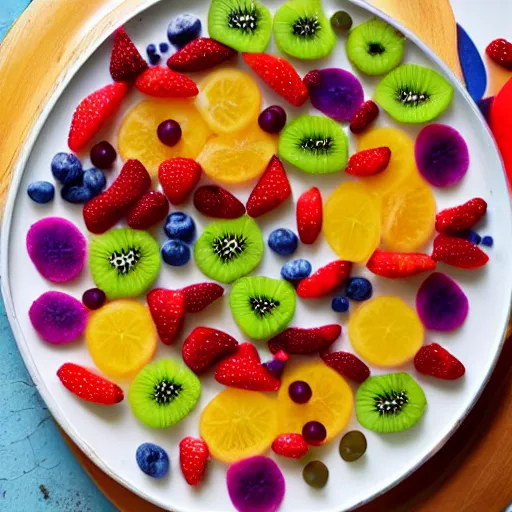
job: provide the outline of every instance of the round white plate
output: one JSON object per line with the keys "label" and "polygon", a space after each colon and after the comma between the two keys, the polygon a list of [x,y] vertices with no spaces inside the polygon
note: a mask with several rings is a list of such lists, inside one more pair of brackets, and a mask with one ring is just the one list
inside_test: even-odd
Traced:
{"label": "round white plate", "polygon": [[[80,280],[68,285],[56,286],[44,280],[29,260],[25,247],[25,237],[30,225],[42,217],[54,215],[66,217],[75,223],[86,233],[80,207],[65,203],[58,195],[52,204],[40,206],[32,202],[25,193],[30,181],[51,179],[50,162],[55,152],[67,150],[67,133],[74,108],[83,97],[110,81],[109,64],[111,44],[109,40],[96,49],[92,48],[86,63],[77,62],[72,77],[65,80],[36,127],[17,167],[8,200],[2,234],[2,287],[11,324],[24,359],[41,394],[58,422],[84,452],[104,471],[130,489],[150,501],[175,512],[194,511],[233,511],[226,489],[225,478],[226,466],[217,462],[211,463],[206,481],[197,489],[189,488],[179,472],[178,441],[186,435],[197,435],[200,411],[221,388],[211,377],[203,379],[203,394],[196,410],[175,428],[161,431],[144,428],[132,415],[127,401],[116,407],[106,408],[79,401],[62,386],[54,373],[66,360],[93,366],[83,340],[59,348],[42,342],[31,327],[27,312],[32,302],[45,291],[58,288],[79,298],[84,290],[94,285],[86,269]],[[470,149],[471,163],[468,173],[460,185],[447,191],[435,191],[438,209],[462,203],[472,197],[481,196],[489,202],[489,211],[482,232],[494,236],[495,246],[489,250],[490,262],[484,269],[471,272],[457,271],[441,265],[439,269],[455,277],[469,297],[470,314],[463,327],[453,334],[427,333],[426,342],[435,341],[445,346],[465,363],[467,374],[459,382],[443,382],[418,375],[411,364],[401,369],[412,373],[425,389],[429,404],[423,420],[413,429],[399,434],[380,435],[367,431],[368,451],[362,459],[352,464],[343,462],[338,453],[338,440],[325,447],[313,450],[313,457],[324,461],[330,470],[329,484],[322,491],[313,490],[302,481],[302,462],[278,460],[286,478],[287,492],[280,510],[284,512],[348,510],[369,500],[403,479],[440,448],[461,422],[481,392],[499,355],[509,311],[512,283],[510,261],[512,233],[509,197],[499,156],[486,125],[467,93],[441,62],[406,30],[399,27],[408,37],[405,61],[426,65],[445,73],[456,89],[453,105],[437,120],[457,128],[465,138]],[[125,27],[143,54],[147,44],[165,41],[168,21],[183,10],[181,2],[146,0]],[[153,480],[142,473],[136,465],[134,453],[138,445],[147,441],[157,442],[169,452],[172,463],[171,475],[162,481]],[[225,297],[203,313],[187,318],[182,338],[196,325],[219,327],[244,342],[243,336],[233,321]],[[348,317],[333,313],[327,300],[299,301],[293,325],[306,327],[336,322],[346,326]],[[321,187],[324,199],[345,177],[342,173],[316,178],[287,166],[295,199],[313,184]],[[156,286],[175,288],[205,280],[192,261],[188,266],[177,269],[164,265]],[[371,276],[376,295],[397,294],[412,303],[422,277],[399,282],[387,281]],[[282,226],[295,227],[294,201],[290,201],[277,211],[260,220],[265,239],[272,229]],[[335,66],[351,70],[341,38],[335,52],[323,62],[294,62],[302,75],[313,67]],[[302,246],[294,256],[309,258],[315,268],[334,259],[335,255],[322,240],[313,247]],[[329,17],[336,9],[347,9],[357,24],[371,17],[370,8],[343,1],[326,0],[323,5]],[[117,129],[123,115],[143,97],[134,89],[116,117],[95,140],[107,139],[115,144]],[[257,274],[278,278],[284,260],[267,250]],[[203,0],[188,0],[185,8],[205,21],[209,3]],[[261,84],[266,104],[280,103],[292,117],[300,110],[290,108]],[[180,344],[172,349],[161,344],[156,357],[180,357]],[[188,204],[183,209],[193,215],[200,233],[207,221]],[[378,79],[368,79],[356,73],[363,83],[367,98],[371,96]],[[352,351],[345,332],[333,348]],[[378,125],[393,125],[388,115],[379,116]],[[401,127],[414,137],[422,126]],[[243,200],[247,199],[251,186],[236,193]],[[355,268],[353,275],[369,275],[361,266]],[[346,430],[360,428],[354,416]],[[115,172],[108,174],[109,183],[122,166],[118,160]],[[269,353],[261,344],[262,360],[268,359]],[[162,243],[165,237],[160,229],[154,233]],[[90,163],[87,155],[81,155],[85,169]],[[275,10],[279,2],[268,0],[269,7]],[[355,149],[354,137],[349,133],[351,151]],[[123,390],[128,391],[128,382],[122,382]],[[384,373],[372,368],[374,374]]]}

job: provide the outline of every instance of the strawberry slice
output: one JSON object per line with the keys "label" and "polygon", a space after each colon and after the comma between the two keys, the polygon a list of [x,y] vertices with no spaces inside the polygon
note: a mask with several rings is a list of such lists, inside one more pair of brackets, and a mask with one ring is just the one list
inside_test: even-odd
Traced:
{"label": "strawberry slice", "polygon": [[296,211],[297,226],[299,237],[302,243],[307,244],[313,244],[316,240],[322,228],[323,215],[322,200],[321,193],[317,187],[313,187],[301,195],[297,202]]}
{"label": "strawberry slice", "polygon": [[115,31],[113,46],[110,63],[110,72],[114,81],[119,82],[125,82],[135,80],[137,76],[148,68],[148,64],[142,57],[122,26]]}
{"label": "strawberry slice", "polygon": [[424,374],[437,378],[445,380],[455,380],[461,378],[465,372],[465,367],[461,362],[445,349],[436,343],[424,346],[418,351],[414,359],[414,365],[417,371]]}
{"label": "strawberry slice", "polygon": [[317,270],[314,274],[300,282],[297,288],[297,293],[300,298],[318,298],[328,295],[341,285],[350,275],[352,267],[352,263],[347,261],[337,260],[326,265]]}
{"label": "strawberry slice", "polygon": [[429,255],[420,253],[404,253],[383,251],[378,248],[373,254],[367,264],[367,268],[373,273],[382,277],[393,279],[404,278],[416,275],[425,272],[436,269],[436,262]]}
{"label": "strawberry slice", "polygon": [[496,63],[504,68],[512,71],[512,43],[502,38],[493,40],[487,47],[486,50],[487,55]]}
{"label": "strawberry slice", "polygon": [[361,177],[376,175],[384,171],[389,164],[391,156],[391,150],[387,147],[379,147],[377,148],[373,148],[359,152],[351,156],[345,171],[348,174]]}
{"label": "strawberry slice", "polygon": [[166,196],[173,205],[178,205],[185,201],[188,196],[192,191],[200,180],[202,172],[201,166],[192,159],[177,157],[165,161],[159,165],[158,177]]}
{"label": "strawberry slice", "polygon": [[486,265],[490,258],[477,246],[465,239],[440,234],[434,240],[434,247],[432,255],[432,259],[438,262],[442,262],[448,265],[465,269],[475,269]]}
{"label": "strawberry slice", "polygon": [[200,483],[204,476],[210,456],[209,450],[205,441],[199,438],[194,438],[189,436],[181,440],[179,445],[180,457],[180,467],[183,475],[188,484],[192,486],[196,486]]}
{"label": "strawberry slice", "polygon": [[313,328],[299,328],[295,327],[289,328],[268,341],[269,350],[274,354],[283,351],[287,354],[311,354],[323,351],[338,339],[342,331],[342,327],[337,324],[331,324]]}
{"label": "strawberry slice", "polygon": [[185,313],[185,295],[180,291],[169,290],[160,288],[150,291],[147,295],[147,301],[151,315],[156,326],[161,341],[166,345],[170,345],[174,342],[182,324]]}
{"label": "strawberry slice", "polygon": [[195,82],[186,76],[182,74],[160,66],[155,66],[148,69],[138,77],[135,83],[135,87],[141,92],[150,96],[166,98],[189,98],[197,96],[199,92]]}
{"label": "strawberry slice", "polygon": [[197,38],[189,43],[170,57],[167,62],[168,67],[174,71],[187,72],[202,71],[213,67],[227,60],[237,54],[236,51],[214,40],[207,38]]}
{"label": "strawberry slice", "polygon": [[154,191],[150,191],[145,193],[127,214],[127,225],[133,229],[145,230],[158,223],[164,220],[168,213],[169,209],[169,203],[167,199],[162,193]]}
{"label": "strawberry slice", "polygon": [[223,295],[224,292],[224,288],[216,283],[208,282],[194,284],[183,288],[182,291],[185,297],[186,311],[190,313],[197,313],[202,311],[211,304]]}
{"label": "strawberry slice", "polygon": [[305,456],[308,451],[308,445],[302,435],[297,433],[286,433],[278,436],[273,442],[271,446],[272,450],[278,455],[289,458],[299,459]]}
{"label": "strawberry slice", "polygon": [[362,105],[358,111],[353,117],[350,122],[349,128],[352,132],[357,134],[362,132],[378,117],[379,113],[379,108],[376,103],[371,100],[368,100]]}
{"label": "strawberry slice", "polygon": [[443,210],[436,215],[435,228],[439,233],[452,234],[472,228],[485,214],[487,210],[487,205],[486,201],[480,198],[474,198],[461,205]]}
{"label": "strawberry slice", "polygon": [[194,205],[198,211],[207,216],[216,218],[233,219],[238,218],[245,214],[246,209],[242,202],[227,190],[217,185],[206,185],[198,188],[194,194]]}
{"label": "strawberry slice", "polygon": [[366,364],[353,354],[346,352],[341,351],[321,355],[323,361],[330,367],[336,371],[341,375],[345,377],[360,383],[367,379],[370,375],[370,369]]}

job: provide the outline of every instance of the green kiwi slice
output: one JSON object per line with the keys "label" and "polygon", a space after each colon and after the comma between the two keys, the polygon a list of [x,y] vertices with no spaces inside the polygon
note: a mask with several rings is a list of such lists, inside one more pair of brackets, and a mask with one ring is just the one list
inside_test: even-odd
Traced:
{"label": "green kiwi slice", "polygon": [[336,36],[329,21],[325,15],[319,0],[291,0],[280,7],[274,15],[274,33],[277,46],[280,50],[294,57],[301,59],[317,59],[326,57],[331,53],[336,43]]}
{"label": "green kiwi slice", "polygon": [[347,137],[340,125],[333,120],[325,117],[302,115],[287,124],[280,134],[278,149],[279,156],[283,159],[304,171],[313,174],[325,174],[343,170],[346,166],[348,158],[348,144]]}
{"label": "green kiwi slice", "polygon": [[258,340],[269,338],[277,334],[287,327],[294,315],[296,302],[296,296],[294,288],[286,280],[278,280],[265,277],[244,277],[235,282],[230,293],[230,305],[233,317],[240,328],[250,338]]}
{"label": "green kiwi slice", "polygon": [[160,257],[160,250],[158,244],[154,238],[146,232],[127,228],[112,230],[104,234],[93,237],[89,244],[89,267],[94,281],[97,287],[104,291],[109,300],[113,300],[128,297],[136,297],[146,292],[158,276],[161,262]]}
{"label": "green kiwi slice", "polygon": [[212,0],[208,16],[208,29],[210,37],[238,51],[243,52],[259,53],[264,52],[268,45],[272,30],[272,17],[270,12],[263,4],[256,0]]}
{"label": "green kiwi slice", "polygon": [[404,64],[393,70],[380,81],[376,88],[374,99],[392,118],[399,122],[408,123],[422,123],[430,121],[436,118],[448,108],[453,98],[454,90],[451,84],[436,71],[414,64]]}
{"label": "green kiwi slice", "polygon": [[387,433],[403,431],[414,426],[423,416],[427,402],[424,392],[417,382],[408,373],[393,373],[368,378],[361,384],[356,393],[356,415],[359,422],[362,426],[376,432]]}
{"label": "green kiwi slice", "polygon": [[189,414],[198,402],[201,392],[201,384],[197,376],[184,365],[169,359],[163,359],[146,366],[139,372],[131,384],[129,389],[128,398],[133,414],[145,425],[152,428],[167,428],[179,422]]}
{"label": "green kiwi slice", "polygon": [[202,234],[195,244],[194,255],[195,261],[201,271],[210,278],[223,283],[230,283],[254,270],[263,258],[264,244],[261,232],[256,222],[251,218],[245,215],[237,219],[215,222],[206,227]]}
{"label": "green kiwi slice", "polygon": [[390,71],[399,65],[403,58],[405,47],[405,39],[403,35],[396,31],[396,29],[384,22],[378,19],[372,19],[359,25],[351,30],[347,39],[346,48],[348,57],[359,70],[369,75],[381,75]]}

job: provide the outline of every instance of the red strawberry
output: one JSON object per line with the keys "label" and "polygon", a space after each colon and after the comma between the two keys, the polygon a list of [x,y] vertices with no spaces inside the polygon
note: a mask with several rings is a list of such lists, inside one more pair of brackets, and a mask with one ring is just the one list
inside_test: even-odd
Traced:
{"label": "red strawberry", "polygon": [[222,296],[224,292],[224,288],[216,283],[210,282],[203,282],[205,283],[193,284],[182,289],[185,299],[186,311],[189,313],[197,313],[203,311],[208,306]]}
{"label": "red strawberry", "polygon": [[353,117],[350,122],[350,129],[352,132],[357,134],[362,132],[377,118],[379,113],[379,109],[376,103],[371,100],[368,100],[362,105],[358,111]]}
{"label": "red strawberry", "polygon": [[236,352],[239,345],[236,339],[226,333],[215,329],[204,327],[196,327],[184,341],[182,349],[182,356],[185,363],[191,370],[197,374],[202,373],[221,360],[231,355]]}
{"label": "red strawberry", "polygon": [[297,202],[296,211],[297,226],[300,240],[305,244],[313,244],[317,238],[321,230],[323,217],[322,198],[318,187],[313,187],[301,195]]}
{"label": "red strawberry", "polygon": [[349,277],[352,267],[352,263],[347,261],[337,260],[322,267],[309,277],[301,281],[297,288],[297,293],[300,298],[318,298],[329,294],[341,285]]}
{"label": "red strawberry", "polygon": [[269,350],[274,354],[282,350],[288,354],[311,354],[324,351],[338,339],[342,331],[342,326],[335,324],[331,324],[313,328],[299,328],[295,327],[289,328],[268,341]]}
{"label": "red strawberry", "polygon": [[464,231],[473,227],[485,214],[487,210],[487,205],[486,201],[480,198],[474,198],[461,205],[443,210],[436,215],[435,229],[439,232],[449,234]]}
{"label": "red strawberry", "polygon": [[486,51],[487,55],[495,62],[499,65],[509,70],[512,70],[512,43],[502,38],[493,41],[487,46]]}
{"label": "red strawberry", "polygon": [[194,205],[198,211],[207,216],[212,217],[230,219],[237,218],[245,214],[245,206],[235,196],[225,189],[216,185],[201,186],[194,192]]}
{"label": "red strawberry", "polygon": [[57,370],[57,375],[64,386],[71,392],[81,399],[87,401],[105,405],[113,405],[123,401],[124,397],[123,391],[119,386],[88,369],[72,363],[65,363]]}
{"label": "red strawberry", "polygon": [[348,174],[361,177],[370,176],[383,172],[388,166],[391,156],[391,150],[387,147],[378,147],[359,152],[351,156],[345,171]]}
{"label": "red strawberry", "polygon": [[145,230],[162,221],[167,216],[169,209],[169,204],[167,199],[162,193],[154,191],[150,191],[145,193],[127,214],[127,222],[129,227],[136,229]]}
{"label": "red strawberry", "polygon": [[122,26],[115,31],[113,46],[110,63],[110,72],[114,81],[119,82],[124,82],[136,79],[138,75],[148,68],[148,64],[142,57]]}
{"label": "red strawberry", "polygon": [[96,234],[103,233],[115,225],[127,212],[144,194],[151,185],[151,178],[149,174],[142,164],[137,160],[128,160],[116,179],[108,189],[85,204],[83,210],[83,217],[88,230]]}
{"label": "red strawberry", "polygon": [[262,365],[257,350],[253,344],[248,342],[239,345],[236,353],[219,363],[215,372],[215,379],[220,383],[227,386],[254,391],[260,391],[264,392],[277,391],[281,384],[280,380],[271,375]]}
{"label": "red strawberry", "polygon": [[367,379],[370,374],[370,370],[366,364],[353,354],[346,352],[341,351],[321,355],[323,361],[330,367],[346,378],[348,378],[360,383]]}
{"label": "red strawberry", "polygon": [[196,186],[201,177],[202,170],[200,165],[192,159],[177,157],[165,161],[160,164],[158,174],[159,179],[165,194],[169,200],[174,206],[182,203]]}
{"label": "red strawberry", "polygon": [[291,187],[289,182],[283,164],[275,154],[271,159],[265,171],[251,193],[246,206],[248,215],[255,218],[267,213],[276,208],[286,200],[291,194]]}
{"label": "red strawberry", "polygon": [[429,255],[420,253],[404,253],[384,251],[377,249],[373,254],[367,263],[367,268],[373,273],[382,277],[393,279],[410,277],[422,273],[436,269],[436,263]]}
{"label": "red strawberry", "polygon": [[150,96],[166,98],[189,98],[197,96],[199,91],[194,81],[182,74],[160,66],[155,66],[148,69],[138,77],[135,83],[136,88],[141,92]]}
{"label": "red strawberry", "polygon": [[204,440],[198,438],[194,438],[189,436],[181,440],[179,445],[180,455],[180,466],[184,477],[189,485],[194,486],[200,483],[205,473],[210,456],[208,447]]}
{"label": "red strawberry", "polygon": [[147,295],[147,301],[151,315],[155,324],[160,338],[163,343],[170,346],[174,341],[181,327],[185,312],[185,295],[180,291],[169,290],[160,288],[150,291]]}
{"label": "red strawberry", "polygon": [[252,53],[244,53],[243,57],[245,61],[261,79],[265,81],[275,92],[284,98],[294,106],[299,107],[303,105],[307,100],[309,96],[308,89],[292,65],[284,59],[273,55],[262,53],[258,54]]}
{"label": "red strawberry", "polygon": [[308,445],[302,435],[295,433],[280,434],[273,442],[271,447],[274,452],[279,455],[290,458],[299,459],[306,455],[308,451]]}
{"label": "red strawberry", "polygon": [[322,78],[321,72],[317,70],[313,70],[311,71],[310,71],[304,76],[303,81],[307,88],[315,88],[319,86],[321,84]]}
{"label": "red strawberry", "polygon": [[440,234],[434,240],[434,247],[432,255],[432,259],[458,268],[469,269],[473,269],[485,266],[489,259],[487,255],[477,246],[465,239]]}
{"label": "red strawberry", "polygon": [[197,38],[175,53],[168,59],[167,64],[169,68],[175,71],[185,72],[202,71],[213,67],[236,55],[236,51],[218,42],[208,38]]}
{"label": "red strawberry", "polygon": [[95,135],[106,121],[116,113],[127,93],[129,88],[127,84],[123,82],[118,82],[106,86],[92,93],[81,101],[74,112],[68,137],[68,145],[71,150],[75,152],[82,150]]}
{"label": "red strawberry", "polygon": [[414,365],[417,371],[424,374],[441,379],[448,380],[455,380],[463,376],[465,372],[465,368],[462,363],[445,349],[436,343],[424,346],[416,353],[414,360]]}

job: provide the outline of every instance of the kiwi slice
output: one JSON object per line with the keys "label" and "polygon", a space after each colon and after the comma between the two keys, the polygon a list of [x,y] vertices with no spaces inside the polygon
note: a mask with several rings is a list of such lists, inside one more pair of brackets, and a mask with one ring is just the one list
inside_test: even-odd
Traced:
{"label": "kiwi slice", "polygon": [[420,420],[424,413],[427,402],[424,392],[417,382],[408,373],[394,373],[367,378],[356,391],[356,415],[360,424],[364,427],[374,431],[384,433],[399,432],[412,427]]}
{"label": "kiwi slice", "polygon": [[270,12],[263,4],[256,0],[213,0],[210,7],[208,18],[208,29],[210,37],[238,51],[243,52],[259,53],[264,52],[268,45],[271,36],[272,26],[272,17]]}
{"label": "kiwi slice", "polygon": [[278,280],[265,277],[244,277],[235,282],[230,293],[230,305],[233,317],[240,328],[250,338],[258,340],[268,338],[277,334],[287,327],[294,315],[296,302],[295,289],[286,280]]}
{"label": "kiwi slice", "polygon": [[109,300],[130,297],[136,297],[144,293],[157,278],[160,268],[160,252],[158,244],[147,232],[128,228],[112,230],[104,234],[92,238],[89,245],[89,267],[94,281],[97,287],[104,291]]}
{"label": "kiwi slice", "polygon": [[340,125],[333,120],[325,117],[302,115],[286,125],[280,135],[278,147],[279,156],[283,159],[304,171],[313,174],[325,174],[343,170],[346,166],[348,158],[348,144],[347,137]]}
{"label": "kiwi slice", "polygon": [[282,51],[294,57],[301,59],[318,59],[328,56],[334,48],[336,41],[336,36],[329,21],[325,15],[319,0],[291,0],[278,9],[274,17],[274,31],[277,47]]}
{"label": "kiwi slice", "polygon": [[399,65],[403,58],[405,47],[405,40],[404,36],[391,26],[384,22],[378,19],[372,19],[359,25],[350,31],[346,44],[346,48],[348,57],[359,70],[369,75],[379,75],[387,73]]}
{"label": "kiwi slice", "polygon": [[251,218],[245,215],[237,219],[215,222],[207,226],[196,243],[194,251],[194,256],[196,263],[201,271],[210,278],[223,283],[230,283],[254,270],[260,262],[263,256],[264,244],[261,232],[256,222]]}
{"label": "kiwi slice", "polygon": [[451,84],[436,71],[414,64],[404,64],[393,70],[380,81],[376,88],[374,99],[392,118],[399,122],[408,123],[423,123],[433,120],[446,110],[452,101],[454,90]]}

